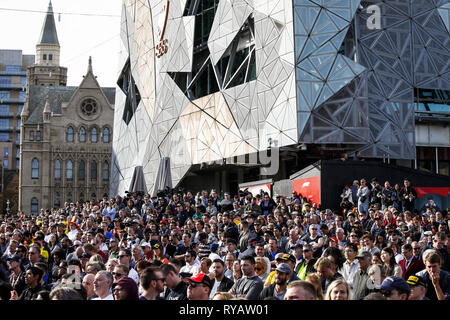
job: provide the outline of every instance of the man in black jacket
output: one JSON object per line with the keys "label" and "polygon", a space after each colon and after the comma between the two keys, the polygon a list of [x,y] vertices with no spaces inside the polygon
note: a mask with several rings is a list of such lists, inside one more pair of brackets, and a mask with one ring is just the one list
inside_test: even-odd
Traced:
{"label": "man in black jacket", "polygon": [[230,290],[234,283],[232,280],[224,276],[225,270],[225,266],[223,260],[219,259],[215,259],[212,264],[212,268],[214,276],[214,278],[212,281],[212,287],[210,295],[210,299],[217,292],[227,292]]}
{"label": "man in black jacket", "polygon": [[286,292],[287,288],[287,284],[291,276],[292,268],[286,263],[282,263],[277,266],[275,276],[275,283],[268,286],[263,289],[260,295],[260,300],[264,300],[268,298],[274,297],[280,300],[284,300],[284,296]]}
{"label": "man in black jacket", "polygon": [[161,270],[165,279],[165,283],[167,287],[164,297],[165,300],[187,300],[187,287],[188,287],[187,283],[183,282],[180,278],[176,269],[172,264],[164,264],[161,266]]}

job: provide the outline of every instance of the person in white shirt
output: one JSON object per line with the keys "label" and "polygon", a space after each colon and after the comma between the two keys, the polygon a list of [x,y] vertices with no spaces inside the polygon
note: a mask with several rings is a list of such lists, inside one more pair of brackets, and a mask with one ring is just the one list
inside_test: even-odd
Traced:
{"label": "person in white shirt", "polygon": [[355,275],[358,270],[358,262],[356,258],[358,251],[356,244],[352,243],[348,243],[345,248],[344,251],[344,255],[346,259],[341,270],[341,273],[343,277],[347,283],[350,287],[351,289],[353,286],[353,280]]}
{"label": "person in white shirt", "polygon": [[129,269],[128,277],[130,277],[132,279],[139,285],[139,276],[137,272],[134,268],[131,268],[130,263],[131,257],[131,253],[129,249],[121,249],[118,256],[119,264],[122,264],[128,267]]}
{"label": "person in white shirt", "polygon": [[186,265],[184,266],[180,269],[180,273],[190,273],[194,276],[198,273],[200,272],[200,266],[199,262],[197,265],[196,260],[197,253],[193,250],[188,250],[185,255],[185,259]]}
{"label": "person in white shirt", "polygon": [[111,292],[111,288],[113,281],[113,279],[112,274],[104,270],[102,270],[97,273],[94,280],[94,291],[97,296],[97,298],[92,299],[95,300],[114,300],[113,296]]}

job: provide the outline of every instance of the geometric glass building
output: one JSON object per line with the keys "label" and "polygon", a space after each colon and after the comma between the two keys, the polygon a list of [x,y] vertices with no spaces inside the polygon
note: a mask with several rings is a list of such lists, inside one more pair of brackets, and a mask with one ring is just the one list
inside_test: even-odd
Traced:
{"label": "geometric glass building", "polygon": [[[223,162],[234,157],[261,152],[279,146],[281,167],[289,166],[290,156],[335,157],[343,152],[352,153],[359,151],[366,158],[389,159],[417,166],[416,125],[418,117],[431,119],[429,133],[436,121],[448,122],[450,82],[449,1],[429,0],[400,1],[320,0],[169,0],[151,1],[124,0],[121,27],[122,46],[116,94],[111,194],[122,193],[129,188],[134,175],[141,169],[147,190],[153,192],[161,159],[170,158],[171,179],[174,187],[197,166]],[[450,146],[448,140],[441,145],[447,155]]]}

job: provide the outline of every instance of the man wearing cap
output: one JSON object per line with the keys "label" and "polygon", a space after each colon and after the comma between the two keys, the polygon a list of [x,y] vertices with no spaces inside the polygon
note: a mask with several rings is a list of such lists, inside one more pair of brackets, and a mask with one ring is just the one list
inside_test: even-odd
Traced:
{"label": "man wearing cap", "polygon": [[255,256],[255,251],[256,245],[257,243],[262,241],[263,240],[256,237],[253,237],[248,240],[248,245],[247,249],[239,254],[238,258],[241,258],[248,255]]}
{"label": "man wearing cap", "polygon": [[409,300],[431,300],[427,297],[426,296],[427,286],[423,278],[419,276],[413,275],[412,275],[408,277],[407,282],[411,290],[410,293],[408,301]]}
{"label": "man wearing cap", "polygon": [[302,248],[303,256],[302,260],[298,263],[297,263],[294,271],[297,276],[302,280],[304,280],[308,274],[316,272],[314,266],[317,260],[313,256],[313,254],[312,245],[310,245],[305,243]]}
{"label": "man wearing cap", "polygon": [[358,269],[353,278],[353,291],[352,300],[362,300],[370,292],[368,291],[372,288],[368,288],[368,282],[370,278],[369,273],[368,275],[368,270],[371,264],[372,258],[372,254],[368,251],[364,250],[360,250],[360,251],[356,256],[357,261],[358,265]]}
{"label": "man wearing cap", "polygon": [[382,283],[380,288],[380,292],[389,300],[408,300],[409,295],[411,290],[407,282],[402,278],[394,276],[390,276],[385,279]]}
{"label": "man wearing cap", "polygon": [[198,273],[198,274],[192,277],[188,278],[189,284],[187,291],[187,296],[188,300],[209,300],[209,296],[211,291],[212,286],[212,282],[206,274],[202,273]]}
{"label": "man wearing cap", "polygon": [[252,256],[244,256],[241,260],[241,268],[243,276],[235,282],[233,286],[229,292],[236,297],[244,297],[248,300],[258,300],[260,294],[264,286],[263,282],[255,272],[255,258]]}
{"label": "man wearing cap", "polygon": [[275,281],[274,283],[264,288],[261,293],[259,299],[263,300],[270,297],[274,297],[279,300],[283,300],[287,289],[287,285],[291,276],[292,270],[293,270],[289,264],[285,263],[281,263],[276,267]]}
{"label": "man wearing cap", "polygon": [[26,285],[25,282],[25,273],[22,268],[21,264],[21,260],[22,260],[19,255],[15,255],[7,259],[8,266],[11,273],[9,278],[9,282],[11,285],[14,291],[16,291],[19,296],[20,296],[23,291],[24,290]]}

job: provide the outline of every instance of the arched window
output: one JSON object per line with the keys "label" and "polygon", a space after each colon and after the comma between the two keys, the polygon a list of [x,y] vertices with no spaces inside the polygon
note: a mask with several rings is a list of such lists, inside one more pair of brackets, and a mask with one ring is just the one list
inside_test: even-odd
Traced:
{"label": "arched window", "polygon": [[32,179],[38,179],[39,177],[39,162],[37,158],[34,158],[32,161]]}
{"label": "arched window", "polygon": [[78,175],[78,179],[81,180],[85,180],[85,162],[86,161],[82,160],[79,162]]}
{"label": "arched window", "polygon": [[93,127],[95,128],[92,128],[91,133],[91,142],[95,142],[94,143],[98,141],[98,133],[97,128]]}
{"label": "arched window", "polygon": [[80,130],[79,141],[81,142],[85,142],[86,140],[86,129],[83,127],[81,127]]}
{"label": "arched window", "polygon": [[92,161],[91,164],[91,180],[97,180],[97,163],[96,161]]}
{"label": "arched window", "polygon": [[73,142],[74,140],[74,131],[73,127],[69,126],[67,129],[67,141],[69,142]]}
{"label": "arched window", "polygon": [[109,143],[110,141],[110,134],[108,126],[107,128],[106,126],[103,130],[103,142],[105,143]]}
{"label": "arched window", "polygon": [[33,214],[37,214],[38,212],[38,207],[39,203],[37,197],[36,199],[35,197],[31,199],[31,213]]}
{"label": "arched window", "polygon": [[66,179],[72,179],[73,177],[73,164],[71,160],[68,160],[67,162],[66,175]]}
{"label": "arched window", "polygon": [[107,181],[108,179],[109,181],[109,165],[107,161],[104,161],[102,168],[102,176],[103,180]]}
{"label": "arched window", "polygon": [[55,179],[61,179],[61,164],[60,160],[56,160],[55,163],[55,171],[54,173]]}

